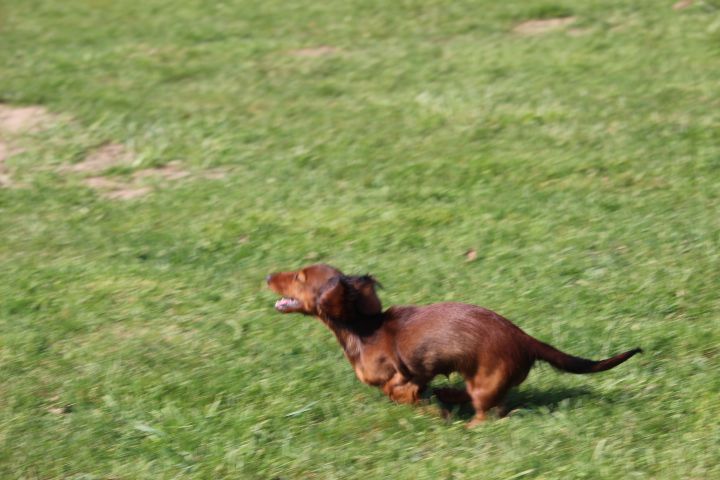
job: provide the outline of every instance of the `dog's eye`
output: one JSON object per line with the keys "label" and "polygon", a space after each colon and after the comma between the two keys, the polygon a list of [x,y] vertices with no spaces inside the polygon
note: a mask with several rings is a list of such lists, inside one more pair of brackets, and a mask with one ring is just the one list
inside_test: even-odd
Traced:
{"label": "dog's eye", "polygon": [[294,280],[301,282],[299,283],[304,283],[306,278],[304,272],[300,271],[301,272],[296,272],[294,275]]}

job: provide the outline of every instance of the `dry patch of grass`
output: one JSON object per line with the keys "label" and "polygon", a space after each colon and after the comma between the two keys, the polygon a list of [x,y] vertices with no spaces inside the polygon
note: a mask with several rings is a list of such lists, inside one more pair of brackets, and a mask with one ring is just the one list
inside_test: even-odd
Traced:
{"label": "dry patch of grass", "polygon": [[9,174],[6,169],[5,163],[5,159],[10,156],[9,152],[10,148],[9,145],[1,141],[0,142],[0,187],[6,187],[11,185],[11,179]]}
{"label": "dry patch of grass", "polygon": [[145,196],[151,192],[151,188],[147,186],[139,186],[123,182],[110,179],[100,176],[85,179],[84,184],[89,187],[100,192],[103,197],[118,200],[127,200]]}
{"label": "dry patch of grass", "polygon": [[591,30],[586,28],[572,28],[567,30],[567,35],[573,37],[579,37],[587,35],[591,33]]}
{"label": "dry patch of grass", "polygon": [[[0,367],[0,439],[0,478],[384,478],[400,462],[407,478],[621,478],[719,478],[717,377],[720,265],[718,200],[717,81],[713,0],[698,1],[684,10],[672,10],[674,2],[463,2],[384,3],[381,9],[357,2],[195,2],[113,2],[110,10],[88,0],[4,1],[0,42],[0,104],[44,104],[51,117],[48,130],[0,134],[14,188],[0,188]],[[330,262],[356,273],[372,272],[385,282],[384,304],[461,300],[498,309],[539,337],[579,355],[600,356],[636,343],[646,348],[646,356],[596,378],[561,375],[541,366],[512,398],[521,413],[467,433],[462,425],[471,412],[453,408],[448,424],[419,409],[394,406],[378,390],[359,383],[330,333],[315,321],[277,317],[262,280],[270,270],[310,262]],[[531,36],[512,31],[522,21],[574,17],[576,22]],[[99,151],[120,158],[108,169],[71,170]],[[229,179],[203,181],[212,167],[227,169]],[[574,38],[574,29],[590,29],[586,37]]]}
{"label": "dry patch of grass", "polygon": [[330,46],[322,45],[320,46],[298,49],[291,51],[290,55],[298,57],[319,57],[331,55],[339,52],[340,49]]}
{"label": "dry patch of grass", "polygon": [[[150,186],[141,184],[141,180],[148,179],[177,180],[188,176],[189,172],[181,168],[179,162],[172,162],[164,166],[145,169],[134,172],[129,181],[122,181],[102,176],[95,176],[85,179],[84,184],[89,187],[100,192],[106,198],[117,200],[129,200],[147,195],[153,190]],[[127,152],[123,149],[113,148],[111,153],[106,147],[103,155],[91,154],[87,161],[79,164],[80,168],[74,171],[90,171],[97,173],[105,169],[118,164],[117,160],[125,156]],[[88,170],[89,165],[94,168]],[[112,152],[118,154],[113,156]]]}
{"label": "dry patch of grass", "polygon": [[5,187],[10,187],[14,185],[10,172],[5,161],[21,150],[11,145],[10,138],[24,134],[36,132],[48,127],[55,118],[55,116],[49,113],[45,108],[38,106],[13,106],[5,104],[0,104],[0,188]]}
{"label": "dry patch of grass", "polygon": [[190,172],[181,168],[180,162],[174,161],[162,166],[140,170],[133,174],[133,179],[137,180],[147,178],[153,178],[167,180],[178,180],[186,177],[190,175]]}
{"label": "dry patch of grass", "polygon": [[567,17],[550,18],[542,19],[537,19],[525,21],[517,25],[513,28],[513,32],[522,35],[537,35],[556,30],[558,30],[571,24],[577,19],[571,15]]}
{"label": "dry patch of grass", "polygon": [[28,133],[35,132],[42,129],[48,125],[54,118],[45,108],[38,106],[33,106],[17,107],[4,104],[0,104],[0,132],[12,134]]}
{"label": "dry patch of grass", "polygon": [[135,156],[125,147],[121,144],[115,143],[107,143],[90,153],[82,162],[73,165],[68,169],[74,172],[87,173],[100,173],[112,167],[123,166],[131,166]]}
{"label": "dry patch of grass", "polygon": [[[134,172],[127,180],[114,179],[99,175],[86,178],[84,184],[89,187],[100,192],[103,197],[115,200],[129,200],[144,196],[152,192],[152,188],[147,182],[157,183],[164,181],[176,181],[191,176],[192,172],[183,168],[180,162],[174,161],[162,166],[143,169]],[[219,170],[212,170],[198,174],[201,179],[222,179],[226,177],[227,172]],[[117,165],[109,162],[105,167]]]}
{"label": "dry patch of grass", "polygon": [[680,0],[674,4],[672,8],[675,10],[681,10],[689,7],[693,5],[693,0]]}
{"label": "dry patch of grass", "polygon": [[[161,181],[175,181],[191,176],[191,172],[183,168],[180,162],[176,161],[157,167],[147,168],[136,171],[128,178],[110,177],[102,175],[111,168],[131,168],[138,162],[135,153],[119,142],[108,142],[91,151],[80,163],[59,167],[58,172],[65,174],[78,174],[86,177],[83,181],[84,185],[99,192],[103,197],[116,200],[126,200],[138,198],[151,193],[153,189],[148,183],[157,183]],[[0,188],[17,186],[7,165],[7,159],[21,150],[10,142],[16,137],[38,132],[51,127],[58,122],[59,117],[48,112],[43,106],[13,106],[0,103]],[[224,170],[216,169],[197,173],[199,178],[213,180],[225,179],[228,173]]]}
{"label": "dry patch of grass", "polygon": [[100,175],[112,167],[131,167],[135,161],[135,155],[126,147],[119,143],[107,143],[92,151],[82,162],[61,169],[61,171],[93,175],[83,180],[85,185],[100,192],[106,198],[118,200],[127,200],[145,196],[153,190],[147,185],[142,185],[142,180],[147,179],[177,180],[188,176],[189,172],[181,168],[179,162],[172,162],[163,166],[144,169],[134,172],[128,181]]}

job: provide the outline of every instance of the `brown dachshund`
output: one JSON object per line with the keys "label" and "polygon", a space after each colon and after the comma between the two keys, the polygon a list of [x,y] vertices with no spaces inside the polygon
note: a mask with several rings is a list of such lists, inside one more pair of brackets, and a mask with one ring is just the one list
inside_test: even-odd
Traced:
{"label": "brown dachshund", "polygon": [[499,405],[509,389],[522,383],[536,360],[546,361],[556,368],[571,373],[594,373],[614,368],[642,350],[637,348],[601,361],[595,361],[568,355],[530,336],[508,320],[486,308],[460,303],[440,303],[423,306],[395,306],[383,311],[375,291],[376,281],[372,276],[347,276],[334,267],[317,263],[297,271],[276,273],[266,277],[269,287],[284,298],[276,301],[275,308],[282,313],[299,313],[316,316],[334,333],[361,382],[380,387],[393,400],[400,403],[416,403],[427,384],[437,375],[459,372],[466,380],[466,391],[447,388],[434,390],[439,399],[447,403],[461,403],[471,401],[476,413],[468,426],[473,426],[483,421],[488,410]]}

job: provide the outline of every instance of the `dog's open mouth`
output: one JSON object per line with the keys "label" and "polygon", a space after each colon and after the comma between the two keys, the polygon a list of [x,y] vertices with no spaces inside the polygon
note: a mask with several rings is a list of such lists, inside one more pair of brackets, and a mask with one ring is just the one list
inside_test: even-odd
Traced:
{"label": "dog's open mouth", "polygon": [[281,312],[286,312],[299,309],[301,305],[299,300],[293,298],[287,297],[283,297],[275,302],[275,309]]}

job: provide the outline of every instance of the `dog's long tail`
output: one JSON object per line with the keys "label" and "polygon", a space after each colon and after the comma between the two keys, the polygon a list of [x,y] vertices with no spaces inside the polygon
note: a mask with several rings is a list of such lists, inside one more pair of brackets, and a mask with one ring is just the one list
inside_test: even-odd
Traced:
{"label": "dog's long tail", "polygon": [[529,336],[530,340],[530,351],[534,353],[535,358],[550,363],[553,367],[566,372],[578,374],[595,373],[611,369],[624,362],[636,354],[642,352],[642,348],[636,348],[603,360],[596,361],[570,355],[563,352],[551,346]]}

